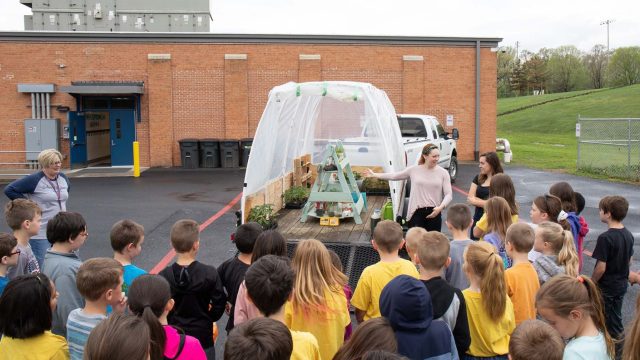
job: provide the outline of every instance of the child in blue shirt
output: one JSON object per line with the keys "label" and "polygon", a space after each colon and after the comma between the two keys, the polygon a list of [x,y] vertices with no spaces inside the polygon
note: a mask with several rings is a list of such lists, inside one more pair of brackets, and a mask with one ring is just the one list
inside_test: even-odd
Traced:
{"label": "child in blue shirt", "polygon": [[126,219],[116,222],[113,226],[110,233],[110,240],[112,248],[114,252],[114,259],[122,264],[124,271],[123,280],[124,278],[123,291],[126,295],[130,286],[135,278],[148,272],[132,264],[134,258],[138,256],[141,252],[144,241],[144,227],[141,225],[131,220]]}

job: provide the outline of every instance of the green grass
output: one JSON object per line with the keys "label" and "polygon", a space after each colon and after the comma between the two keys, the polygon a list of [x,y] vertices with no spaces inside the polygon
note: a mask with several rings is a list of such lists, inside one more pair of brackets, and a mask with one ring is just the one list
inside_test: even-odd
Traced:
{"label": "green grass", "polygon": [[[610,118],[627,117],[640,118],[640,84],[626,87],[598,91],[590,94],[551,102],[498,117],[497,136],[507,138],[510,142],[514,154],[513,163],[536,168],[555,170],[601,178],[608,177],[636,181],[638,176],[622,175],[620,171],[604,172],[596,167],[589,167],[580,171],[576,170],[577,152],[577,140],[575,136],[575,125],[579,114],[584,117],[606,117]],[[515,99],[498,99],[498,113],[511,109],[541,102],[541,96],[532,96]],[[601,158],[607,161],[620,157],[618,148],[603,147],[597,151]],[[582,92],[571,92],[559,97],[568,97]],[[543,95],[554,96],[562,94]]]}

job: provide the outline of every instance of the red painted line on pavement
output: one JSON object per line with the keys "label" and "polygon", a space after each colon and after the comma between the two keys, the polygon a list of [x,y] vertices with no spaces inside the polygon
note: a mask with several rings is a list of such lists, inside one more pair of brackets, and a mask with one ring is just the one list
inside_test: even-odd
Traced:
{"label": "red painted line on pavement", "polygon": [[468,196],[468,193],[458,187],[454,185],[452,185],[452,189],[457,192],[465,196]]}
{"label": "red painted line on pavement", "polygon": [[[242,193],[240,193],[220,210],[215,214],[204,222],[199,226],[199,231],[202,231],[230,210],[242,198]],[[150,271],[151,274],[157,274],[163,269],[172,261],[176,254],[174,249],[171,249]]]}

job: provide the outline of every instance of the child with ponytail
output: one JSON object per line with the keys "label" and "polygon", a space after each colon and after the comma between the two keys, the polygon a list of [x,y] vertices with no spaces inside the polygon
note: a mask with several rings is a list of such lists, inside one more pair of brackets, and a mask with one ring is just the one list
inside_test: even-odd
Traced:
{"label": "child with ponytail", "polygon": [[507,295],[507,288],[504,275],[504,264],[494,247],[488,243],[480,241],[469,245],[464,254],[464,262],[463,269],[469,280],[471,286],[462,292],[465,299],[471,339],[471,344],[466,354],[461,355],[461,359],[507,359],[510,336],[515,327],[515,321],[513,305]]}
{"label": "child with ponytail", "polygon": [[484,240],[493,245],[498,252],[503,261],[505,269],[512,267],[512,261],[507,255],[505,247],[505,240],[507,230],[512,223],[510,208],[508,203],[504,198],[497,196],[494,197],[490,198],[485,202],[485,213],[487,221],[487,227],[488,233],[484,235]]}
{"label": "child with ponytail", "polygon": [[143,319],[149,327],[151,337],[150,360],[172,359],[177,360],[206,360],[206,355],[200,343],[196,338],[186,335],[180,330],[168,325],[167,317],[174,305],[174,301],[171,297],[170,285],[161,275],[142,275],[135,279],[129,288],[128,295],[128,302],[131,313]]}
{"label": "child with ponytail", "polygon": [[545,283],[540,289],[536,298],[536,307],[538,312],[550,325],[556,329],[565,340],[569,340],[565,348],[563,360],[579,359],[584,359],[586,353],[591,360],[607,360],[615,358],[615,345],[606,328],[601,296],[596,284],[587,276],[579,276],[559,275]]}
{"label": "child with ponytail", "polygon": [[535,231],[535,236],[534,249],[542,254],[535,260],[533,264],[538,276],[541,285],[554,276],[560,274],[566,274],[574,277],[578,275],[579,270],[579,260],[576,251],[571,231],[563,229],[560,224],[546,221],[539,224]]}
{"label": "child with ponytail", "polygon": [[297,246],[293,257],[292,266],[296,274],[292,299],[285,307],[285,323],[291,330],[309,332],[315,336],[318,342],[320,353],[322,359],[332,359],[344,341],[345,328],[351,321],[343,288],[347,282],[346,276],[333,266],[330,255],[326,247],[318,240],[311,239],[301,241]]}

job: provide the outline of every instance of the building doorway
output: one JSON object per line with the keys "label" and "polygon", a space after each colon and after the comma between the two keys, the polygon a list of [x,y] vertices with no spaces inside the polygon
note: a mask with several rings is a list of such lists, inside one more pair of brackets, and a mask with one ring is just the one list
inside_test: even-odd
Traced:
{"label": "building doorway", "polygon": [[136,101],[135,97],[119,96],[104,97],[84,96],[80,99],[81,105],[81,111],[69,112],[69,134],[71,163],[72,167],[102,166],[133,166],[133,143],[135,139],[135,119]]}

